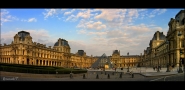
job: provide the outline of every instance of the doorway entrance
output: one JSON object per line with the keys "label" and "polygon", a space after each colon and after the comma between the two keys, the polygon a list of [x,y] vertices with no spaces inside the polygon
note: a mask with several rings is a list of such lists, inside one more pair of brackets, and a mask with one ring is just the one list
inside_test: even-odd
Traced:
{"label": "doorway entrance", "polygon": [[27,58],[27,65],[29,65],[29,58]]}

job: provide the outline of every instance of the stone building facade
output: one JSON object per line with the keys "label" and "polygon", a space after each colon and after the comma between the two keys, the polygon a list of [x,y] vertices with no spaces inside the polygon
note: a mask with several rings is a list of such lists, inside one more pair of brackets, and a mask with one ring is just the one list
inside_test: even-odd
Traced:
{"label": "stone building facade", "polygon": [[[85,51],[83,50],[78,50],[78,52],[74,54],[75,53],[70,53],[70,45],[69,45],[67,40],[59,38],[57,42],[54,44],[53,49],[51,46],[47,47],[46,46],[46,45],[35,42],[33,42],[29,32],[24,31],[20,31],[19,33],[14,36],[14,40],[8,45],[4,44],[4,46],[2,45],[0,45],[0,55],[1,53],[0,62],[3,63],[20,64],[29,65],[46,66],[65,67],[71,67],[84,68],[91,67],[91,65],[100,57],[87,56]],[[111,66],[119,68],[122,67],[129,67],[137,66],[135,65],[139,62],[140,56],[138,55],[128,55],[130,54],[120,56],[120,51],[116,50],[115,50],[112,55],[113,56],[108,56],[113,65]]]}
{"label": "stone building facade", "polygon": [[51,46],[47,47],[44,45],[39,43],[33,42],[29,32],[24,31],[20,31],[19,33],[14,36],[14,40],[8,45],[4,44],[4,46],[2,45],[0,45],[0,56],[1,54],[0,61],[2,63],[23,64],[28,65],[30,65],[47,66],[66,67],[76,67],[83,68],[90,67],[92,63],[94,63],[96,59],[92,56],[87,56],[85,52],[83,50],[79,50],[76,54],[70,53],[70,47],[67,40],[59,38],[57,42],[55,43],[53,49]]}
{"label": "stone building facade", "polygon": [[119,50],[114,50],[111,57],[110,55],[109,57],[113,65],[113,67],[119,68],[124,67],[136,67],[140,61],[140,57],[142,56],[138,55],[129,55],[129,53],[126,54],[128,55],[120,55],[120,50],[118,51]]}
{"label": "stone building facade", "polygon": [[[185,31],[184,33],[185,27],[185,10],[181,10],[175,17],[175,19],[171,18],[168,24],[169,28],[169,29],[166,36],[161,32],[157,31],[154,35],[153,38],[150,42],[149,47],[148,46],[146,50],[144,50],[144,55],[141,56],[141,60],[140,64],[143,66],[155,66],[159,65],[160,66],[165,67],[168,65],[175,66],[173,67],[178,67],[180,62],[184,62],[184,54],[185,37],[184,39]],[[154,39],[155,38],[157,39]]]}

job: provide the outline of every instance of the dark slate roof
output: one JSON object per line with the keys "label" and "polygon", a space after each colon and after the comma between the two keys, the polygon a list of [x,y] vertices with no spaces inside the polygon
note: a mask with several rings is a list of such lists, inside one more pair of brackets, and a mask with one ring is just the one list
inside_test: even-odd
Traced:
{"label": "dark slate roof", "polygon": [[149,45],[151,45],[153,40],[157,40],[157,32],[159,32],[159,40],[166,40],[166,36],[162,33],[164,32],[160,32],[159,31],[155,32],[155,34],[153,36],[152,40],[150,40]]}
{"label": "dark slate roof", "polygon": [[[61,45],[64,46],[69,46],[68,41],[64,40],[66,39],[61,39]],[[58,41],[53,45],[55,46],[59,46],[59,42]]]}
{"label": "dark slate roof", "polygon": [[122,55],[122,57],[138,57],[140,55]]}
{"label": "dark slate roof", "polygon": [[181,10],[176,14],[175,18],[181,13],[185,13],[185,10]]}
{"label": "dark slate roof", "polygon": [[146,51],[147,55],[151,50],[151,48],[149,47],[147,47]]}
{"label": "dark slate roof", "polygon": [[157,40],[157,32],[159,32],[159,40],[166,40],[166,36],[162,33],[164,32],[161,32],[157,31],[154,35],[152,39],[153,40]]}
{"label": "dark slate roof", "polygon": [[85,52],[83,51],[85,50],[78,50],[78,54],[81,56],[83,56]]}
{"label": "dark slate roof", "polygon": [[[106,64],[110,65],[109,66],[110,69],[112,66],[111,62],[109,58],[110,57],[107,57],[105,53],[100,57],[97,59],[99,60],[97,60],[93,63],[91,67],[95,67],[95,68],[100,66],[103,65],[104,66]],[[108,62],[102,63],[100,62],[104,59],[108,60],[106,61]]]}
{"label": "dark slate roof", "polygon": [[119,51],[118,50],[114,50],[113,53],[114,54],[119,54]]}
{"label": "dark slate roof", "polygon": [[17,33],[19,34],[17,35],[21,38],[20,39],[24,41],[25,37],[25,36],[30,35],[30,33],[25,31],[21,31]]}

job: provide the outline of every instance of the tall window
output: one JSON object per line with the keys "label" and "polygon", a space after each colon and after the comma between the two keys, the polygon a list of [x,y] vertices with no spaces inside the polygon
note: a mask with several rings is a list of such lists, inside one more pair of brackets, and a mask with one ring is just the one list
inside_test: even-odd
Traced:
{"label": "tall window", "polygon": [[184,25],[185,23],[185,17],[182,21],[182,25]]}
{"label": "tall window", "polygon": [[181,43],[181,47],[184,47],[184,40],[182,40]]}

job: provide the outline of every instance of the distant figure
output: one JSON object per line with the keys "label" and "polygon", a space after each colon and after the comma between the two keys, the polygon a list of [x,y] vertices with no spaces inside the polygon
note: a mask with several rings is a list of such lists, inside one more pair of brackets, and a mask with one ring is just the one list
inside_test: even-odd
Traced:
{"label": "distant figure", "polygon": [[155,72],[155,65],[153,68]]}
{"label": "distant figure", "polygon": [[158,66],[160,70],[161,70],[161,66]]}
{"label": "distant figure", "polygon": [[172,66],[170,64],[169,68],[171,72],[172,70]]}
{"label": "distant figure", "polygon": [[174,68],[174,65],[172,65],[172,68]]}
{"label": "distant figure", "polygon": [[132,71],[131,70],[130,75],[132,75]]}

